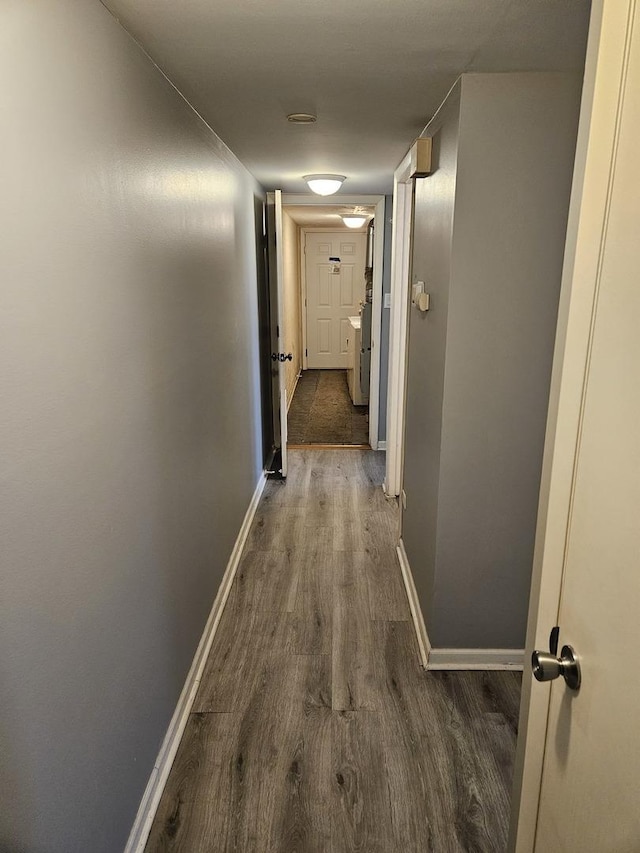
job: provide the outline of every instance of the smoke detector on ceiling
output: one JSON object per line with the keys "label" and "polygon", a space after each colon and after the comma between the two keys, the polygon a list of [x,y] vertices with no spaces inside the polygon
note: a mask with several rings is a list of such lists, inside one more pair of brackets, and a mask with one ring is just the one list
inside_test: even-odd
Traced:
{"label": "smoke detector on ceiling", "polygon": [[317,116],[313,114],[299,112],[301,113],[294,113],[287,115],[287,120],[293,123],[306,124],[313,123],[317,121]]}

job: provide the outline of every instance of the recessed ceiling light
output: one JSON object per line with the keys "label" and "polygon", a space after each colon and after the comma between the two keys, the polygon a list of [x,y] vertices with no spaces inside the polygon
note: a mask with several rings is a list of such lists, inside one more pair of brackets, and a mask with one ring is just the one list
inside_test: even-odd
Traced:
{"label": "recessed ceiling light", "polygon": [[345,225],[350,228],[358,228],[362,226],[365,222],[367,217],[358,215],[343,215],[342,218]]}
{"label": "recessed ceiling light", "polygon": [[313,114],[307,113],[293,113],[286,116],[289,122],[302,124],[313,123],[317,121],[317,116]]}
{"label": "recessed ceiling light", "polygon": [[328,174],[303,175],[303,179],[314,193],[324,196],[330,195],[336,193],[347,178],[344,176]]}

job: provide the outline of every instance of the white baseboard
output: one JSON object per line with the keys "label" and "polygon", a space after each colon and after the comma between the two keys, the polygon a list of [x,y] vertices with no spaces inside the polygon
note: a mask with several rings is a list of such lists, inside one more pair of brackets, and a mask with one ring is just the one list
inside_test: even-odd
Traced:
{"label": "white baseboard", "polygon": [[431,671],[444,670],[454,671],[483,670],[523,670],[524,656],[524,649],[473,649],[439,648],[433,647],[430,643],[418,598],[403,540],[400,539],[397,550],[418,644],[421,664],[426,669]]}
{"label": "white baseboard", "polygon": [[420,661],[423,667],[427,668],[430,654],[430,645],[423,616],[417,595],[403,540],[400,538],[397,548],[397,552],[404,582],[417,639],[420,657]]}
{"label": "white baseboard", "polygon": [[378,441],[377,448],[378,450],[382,450],[386,451],[387,445],[386,439],[381,441]]}
{"label": "white baseboard", "polygon": [[210,650],[239,565],[243,549],[259,502],[266,483],[266,476],[263,472],[258,482],[235,543],[221,583],[183,688],[150,777],[125,849],[125,853],[143,853],[156,812],[192,708]]}
{"label": "white baseboard", "polygon": [[523,671],[524,649],[452,649],[431,647],[427,668],[431,671],[444,670],[452,671],[457,670],[510,670]]}
{"label": "white baseboard", "polygon": [[295,381],[292,392],[288,399],[287,404],[287,413],[288,413],[297,388],[298,383],[302,373],[302,370],[299,370],[297,375]]}

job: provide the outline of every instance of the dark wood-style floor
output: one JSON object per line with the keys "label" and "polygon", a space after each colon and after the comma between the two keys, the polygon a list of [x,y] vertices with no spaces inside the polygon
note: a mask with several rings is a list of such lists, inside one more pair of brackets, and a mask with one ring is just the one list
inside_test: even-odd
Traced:
{"label": "dark wood-style floor", "polygon": [[228,853],[414,853],[500,853],[505,850],[520,686],[515,673],[425,673],[419,665],[415,637],[395,552],[396,508],[382,493],[383,454],[357,450],[313,451],[292,451],[288,482],[268,482],[151,834],[146,850]]}

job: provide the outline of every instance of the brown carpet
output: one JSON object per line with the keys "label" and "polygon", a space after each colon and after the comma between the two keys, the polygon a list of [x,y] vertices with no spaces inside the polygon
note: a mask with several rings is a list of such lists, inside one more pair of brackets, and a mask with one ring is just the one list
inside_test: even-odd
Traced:
{"label": "brown carpet", "polygon": [[346,370],[306,370],[300,377],[288,414],[288,444],[368,444],[368,406],[354,406],[349,395]]}

